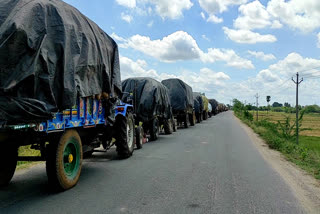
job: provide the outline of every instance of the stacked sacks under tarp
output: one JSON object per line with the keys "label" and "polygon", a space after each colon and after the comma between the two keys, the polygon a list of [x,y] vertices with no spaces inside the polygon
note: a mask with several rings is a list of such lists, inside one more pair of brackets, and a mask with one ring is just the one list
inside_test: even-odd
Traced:
{"label": "stacked sacks under tarp", "polygon": [[197,121],[197,123],[200,123],[202,120],[202,114],[204,107],[203,103],[202,96],[199,92],[193,92],[194,104],[195,113]]}
{"label": "stacked sacks under tarp", "polygon": [[180,79],[173,78],[171,79],[167,79],[162,81],[161,83],[166,86],[169,90],[170,100],[171,103],[174,116],[180,124],[183,123],[185,128],[188,128],[188,125],[189,121],[191,126],[195,125],[194,103],[193,96],[193,92],[191,87]]}
{"label": "stacked sacks under tarp", "polygon": [[77,97],[99,96],[104,92],[110,97],[121,92],[121,86],[118,51],[117,44],[102,30],[93,22],[83,15],[76,9],[59,0],[6,0],[1,2],[0,9],[0,121],[19,123],[41,121],[52,118],[53,113],[75,106]]}
{"label": "stacked sacks under tarp", "polygon": [[209,99],[209,103],[211,104],[212,108],[212,114],[214,115],[218,114],[218,105],[219,103],[214,99]]}
{"label": "stacked sacks under tarp", "polygon": [[163,125],[165,130],[166,134],[170,134],[175,130],[174,124],[172,118],[172,110],[169,96],[169,92],[167,88],[161,83],[154,79],[146,77],[140,77],[138,78],[129,78],[123,81],[122,82],[123,97],[122,98],[123,101],[128,102],[128,99],[132,99],[132,102],[134,106],[134,112],[136,116],[136,122],[137,126],[141,121],[143,124],[143,128],[146,133],[149,132],[151,140],[156,140],[158,137],[161,125]]}
{"label": "stacked sacks under tarp", "polygon": [[203,120],[206,120],[208,117],[208,109],[209,111],[208,104],[209,102],[207,98],[204,94],[202,94],[203,106],[203,110],[202,114]]}

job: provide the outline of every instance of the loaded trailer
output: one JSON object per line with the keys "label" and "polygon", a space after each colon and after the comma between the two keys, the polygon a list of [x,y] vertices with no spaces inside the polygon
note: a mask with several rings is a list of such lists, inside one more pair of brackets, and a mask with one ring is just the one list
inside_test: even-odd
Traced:
{"label": "loaded trailer", "polygon": [[[94,23],[74,8],[60,0],[7,0],[0,4],[0,137],[0,186],[8,184],[14,173],[18,160],[31,161],[46,160],[46,169],[50,186],[58,190],[66,190],[76,185],[80,175],[83,155],[92,153],[94,149],[102,144],[105,149],[109,148],[115,143],[119,155],[123,158],[129,157],[133,151],[135,136],[133,111],[133,105],[124,104],[117,98],[122,94],[121,85],[118,46],[109,36]],[[18,157],[18,147],[30,144],[32,149],[40,150],[41,157]],[[125,106],[125,110],[121,114],[116,111],[119,105]]]}
{"label": "loaded trailer", "polygon": [[197,92],[193,92],[194,104],[196,120],[197,120],[197,123],[201,123],[202,119],[203,121],[203,116],[204,106],[203,99],[201,93]]}
{"label": "loaded trailer", "polygon": [[[141,131],[150,136],[150,140],[157,140],[160,132],[163,127],[165,134],[172,134],[173,131],[176,131],[176,128],[172,113],[172,109],[170,101],[168,89],[162,84],[156,80],[148,77],[139,77],[137,78],[129,78],[123,81],[122,82],[122,88],[123,94],[122,101],[133,104],[134,108],[133,113],[134,111],[135,121],[136,125]],[[141,147],[138,144],[138,140],[137,143],[137,147]]]}
{"label": "loaded trailer", "polygon": [[189,128],[189,123],[192,127],[193,126],[195,125],[196,117],[194,109],[194,105],[193,94],[192,88],[187,84],[181,80],[176,78],[170,78],[172,79],[167,79],[162,81],[161,83],[167,87],[169,91],[170,103],[171,101],[173,115],[176,120],[178,124],[183,124],[185,128]]}
{"label": "loaded trailer", "polygon": [[[115,144],[117,148],[118,155],[122,158],[126,158],[132,155],[135,143],[134,126],[134,119],[132,113],[133,106],[128,104],[118,103],[125,106],[125,111],[121,114],[117,114],[114,122],[110,121],[106,116],[107,107],[103,98],[99,100],[91,97],[85,98],[78,98],[77,103],[74,107],[55,114],[53,118],[46,121],[37,123],[7,124],[1,121],[0,132],[0,143],[1,147],[0,154],[0,185],[3,186],[9,183],[14,173],[16,167],[17,161],[46,161],[46,170],[49,182],[54,189],[61,190],[65,190],[74,186],[78,181],[81,171],[83,156],[91,154],[94,150],[102,145],[106,150],[110,148]],[[31,149],[40,150],[41,156],[19,157],[17,153],[19,146],[31,145]],[[114,137],[116,141],[111,141]]]}

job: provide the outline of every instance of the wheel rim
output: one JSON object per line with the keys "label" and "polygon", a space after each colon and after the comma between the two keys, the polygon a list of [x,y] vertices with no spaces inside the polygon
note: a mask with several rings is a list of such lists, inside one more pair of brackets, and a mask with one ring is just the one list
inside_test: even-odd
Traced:
{"label": "wheel rim", "polygon": [[79,169],[80,163],[80,149],[79,144],[78,144],[76,139],[72,138],[66,143],[63,154],[63,161],[64,171],[66,175],[69,179],[74,179],[76,176]]}
{"label": "wheel rim", "polygon": [[129,119],[127,125],[127,143],[129,148],[131,148],[133,144],[133,137],[134,139],[133,130],[133,123],[131,119]]}

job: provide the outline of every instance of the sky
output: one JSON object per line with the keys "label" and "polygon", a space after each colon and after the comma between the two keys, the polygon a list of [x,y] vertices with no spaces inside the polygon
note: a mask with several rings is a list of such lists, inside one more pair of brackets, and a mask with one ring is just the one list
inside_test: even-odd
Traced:
{"label": "sky", "polygon": [[247,103],[255,104],[255,94],[259,94],[259,105],[267,105],[266,96],[271,96],[271,104],[275,102],[295,104],[296,87],[292,80],[298,71],[303,81],[299,86],[299,104],[304,105],[320,104],[320,0],[314,0],[203,0],[64,0],[96,23],[109,35],[116,41],[119,47],[121,75],[122,80],[132,77],[151,77],[160,81],[169,78],[180,78],[192,87],[193,91],[204,92],[208,98],[213,98],[222,103],[228,104],[235,98]]}

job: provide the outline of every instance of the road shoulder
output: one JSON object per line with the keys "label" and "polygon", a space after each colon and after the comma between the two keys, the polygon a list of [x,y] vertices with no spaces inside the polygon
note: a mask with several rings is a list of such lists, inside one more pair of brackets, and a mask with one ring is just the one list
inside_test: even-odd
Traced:
{"label": "road shoulder", "polygon": [[270,149],[266,143],[249,127],[245,124],[240,121],[235,115],[234,117],[236,121],[238,121],[241,126],[246,132],[250,138],[253,144],[257,149],[265,161],[272,166],[273,169],[281,176],[291,189],[307,213],[320,213],[320,182],[306,172],[299,168],[299,167],[288,161],[285,158],[281,153],[275,150]]}

